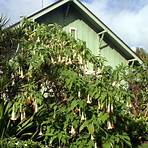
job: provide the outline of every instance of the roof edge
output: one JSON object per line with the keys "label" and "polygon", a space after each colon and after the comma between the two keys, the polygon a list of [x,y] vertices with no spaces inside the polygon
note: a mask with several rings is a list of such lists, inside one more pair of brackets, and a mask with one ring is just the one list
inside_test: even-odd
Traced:
{"label": "roof edge", "polygon": [[[108,34],[114,39],[115,39],[115,41],[119,43],[123,48],[124,49],[134,58],[132,59],[136,59],[140,64],[143,63],[142,59],[140,59],[134,51],[120,38],[108,27],[94,14],[83,4],[78,0],[62,0],[58,1],[38,11],[27,17],[28,19],[32,19],[33,21],[43,15],[63,5],[68,2],[72,1],[73,2],[83,11],[93,20],[104,30],[107,30]],[[16,23],[9,27],[14,27],[19,25],[20,23],[20,21]]]}

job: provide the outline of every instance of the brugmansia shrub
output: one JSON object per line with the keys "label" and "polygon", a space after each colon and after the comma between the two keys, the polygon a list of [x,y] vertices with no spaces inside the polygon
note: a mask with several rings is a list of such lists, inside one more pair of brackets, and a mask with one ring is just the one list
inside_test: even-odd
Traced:
{"label": "brugmansia shrub", "polygon": [[[75,39],[64,32],[60,26],[56,25],[49,25],[39,24],[25,20],[20,26],[23,36],[20,41],[16,56],[10,59],[3,70],[1,97],[6,102],[11,102],[12,105],[8,112],[7,118],[10,123],[7,127],[11,132],[5,131],[6,132],[2,138],[9,137],[15,137],[22,140],[31,139],[35,141],[39,141],[48,147],[96,147],[94,148],[101,147],[107,148],[116,147],[132,147],[134,141],[135,148],[143,135],[140,134],[137,128],[133,128],[133,125],[141,128],[141,133],[146,133],[146,128],[144,120],[140,120],[132,114],[132,100],[134,96],[132,92],[129,88],[128,79],[128,68],[121,65],[114,69],[109,66],[104,66],[104,59],[100,56],[94,56],[88,48],[87,50],[85,43]],[[136,136],[134,140],[135,133]]]}
{"label": "brugmansia shrub", "polygon": [[3,148],[44,148],[44,144],[43,146],[41,143],[32,141],[30,140],[25,141],[19,140],[15,138],[6,138],[8,139],[3,139],[1,140],[0,138],[0,147]]}

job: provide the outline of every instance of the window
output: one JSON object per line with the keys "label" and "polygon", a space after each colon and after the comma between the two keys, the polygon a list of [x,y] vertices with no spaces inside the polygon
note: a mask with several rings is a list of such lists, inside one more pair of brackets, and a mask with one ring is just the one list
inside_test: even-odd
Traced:
{"label": "window", "polygon": [[76,28],[72,27],[71,26],[70,31],[71,36],[72,36],[76,39],[77,38],[76,31],[77,31]]}

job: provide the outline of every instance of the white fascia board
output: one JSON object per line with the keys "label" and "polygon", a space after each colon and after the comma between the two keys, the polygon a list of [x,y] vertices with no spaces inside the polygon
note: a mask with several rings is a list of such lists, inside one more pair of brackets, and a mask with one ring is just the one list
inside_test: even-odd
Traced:
{"label": "white fascia board", "polygon": [[71,0],[62,0],[60,1],[55,4],[52,4],[54,5],[48,8],[46,8],[48,9],[44,8],[45,10],[42,11],[36,14],[31,16],[30,18],[29,16],[29,19],[34,20],[38,18],[51,11],[61,6]]}

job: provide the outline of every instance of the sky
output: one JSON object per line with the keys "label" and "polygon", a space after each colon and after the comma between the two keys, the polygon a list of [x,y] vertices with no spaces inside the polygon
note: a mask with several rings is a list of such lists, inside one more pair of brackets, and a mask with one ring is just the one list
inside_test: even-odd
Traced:
{"label": "sky", "polygon": [[[148,51],[148,0],[82,0],[83,4],[88,8],[100,19],[114,32],[126,43],[132,48],[139,47],[141,47]],[[37,11],[42,9],[42,0],[0,0],[0,15],[2,15],[6,16],[11,19],[10,20],[10,24],[11,23],[17,22],[20,18],[22,16],[27,16]],[[51,4],[57,0],[43,0],[44,2],[43,8]]]}

